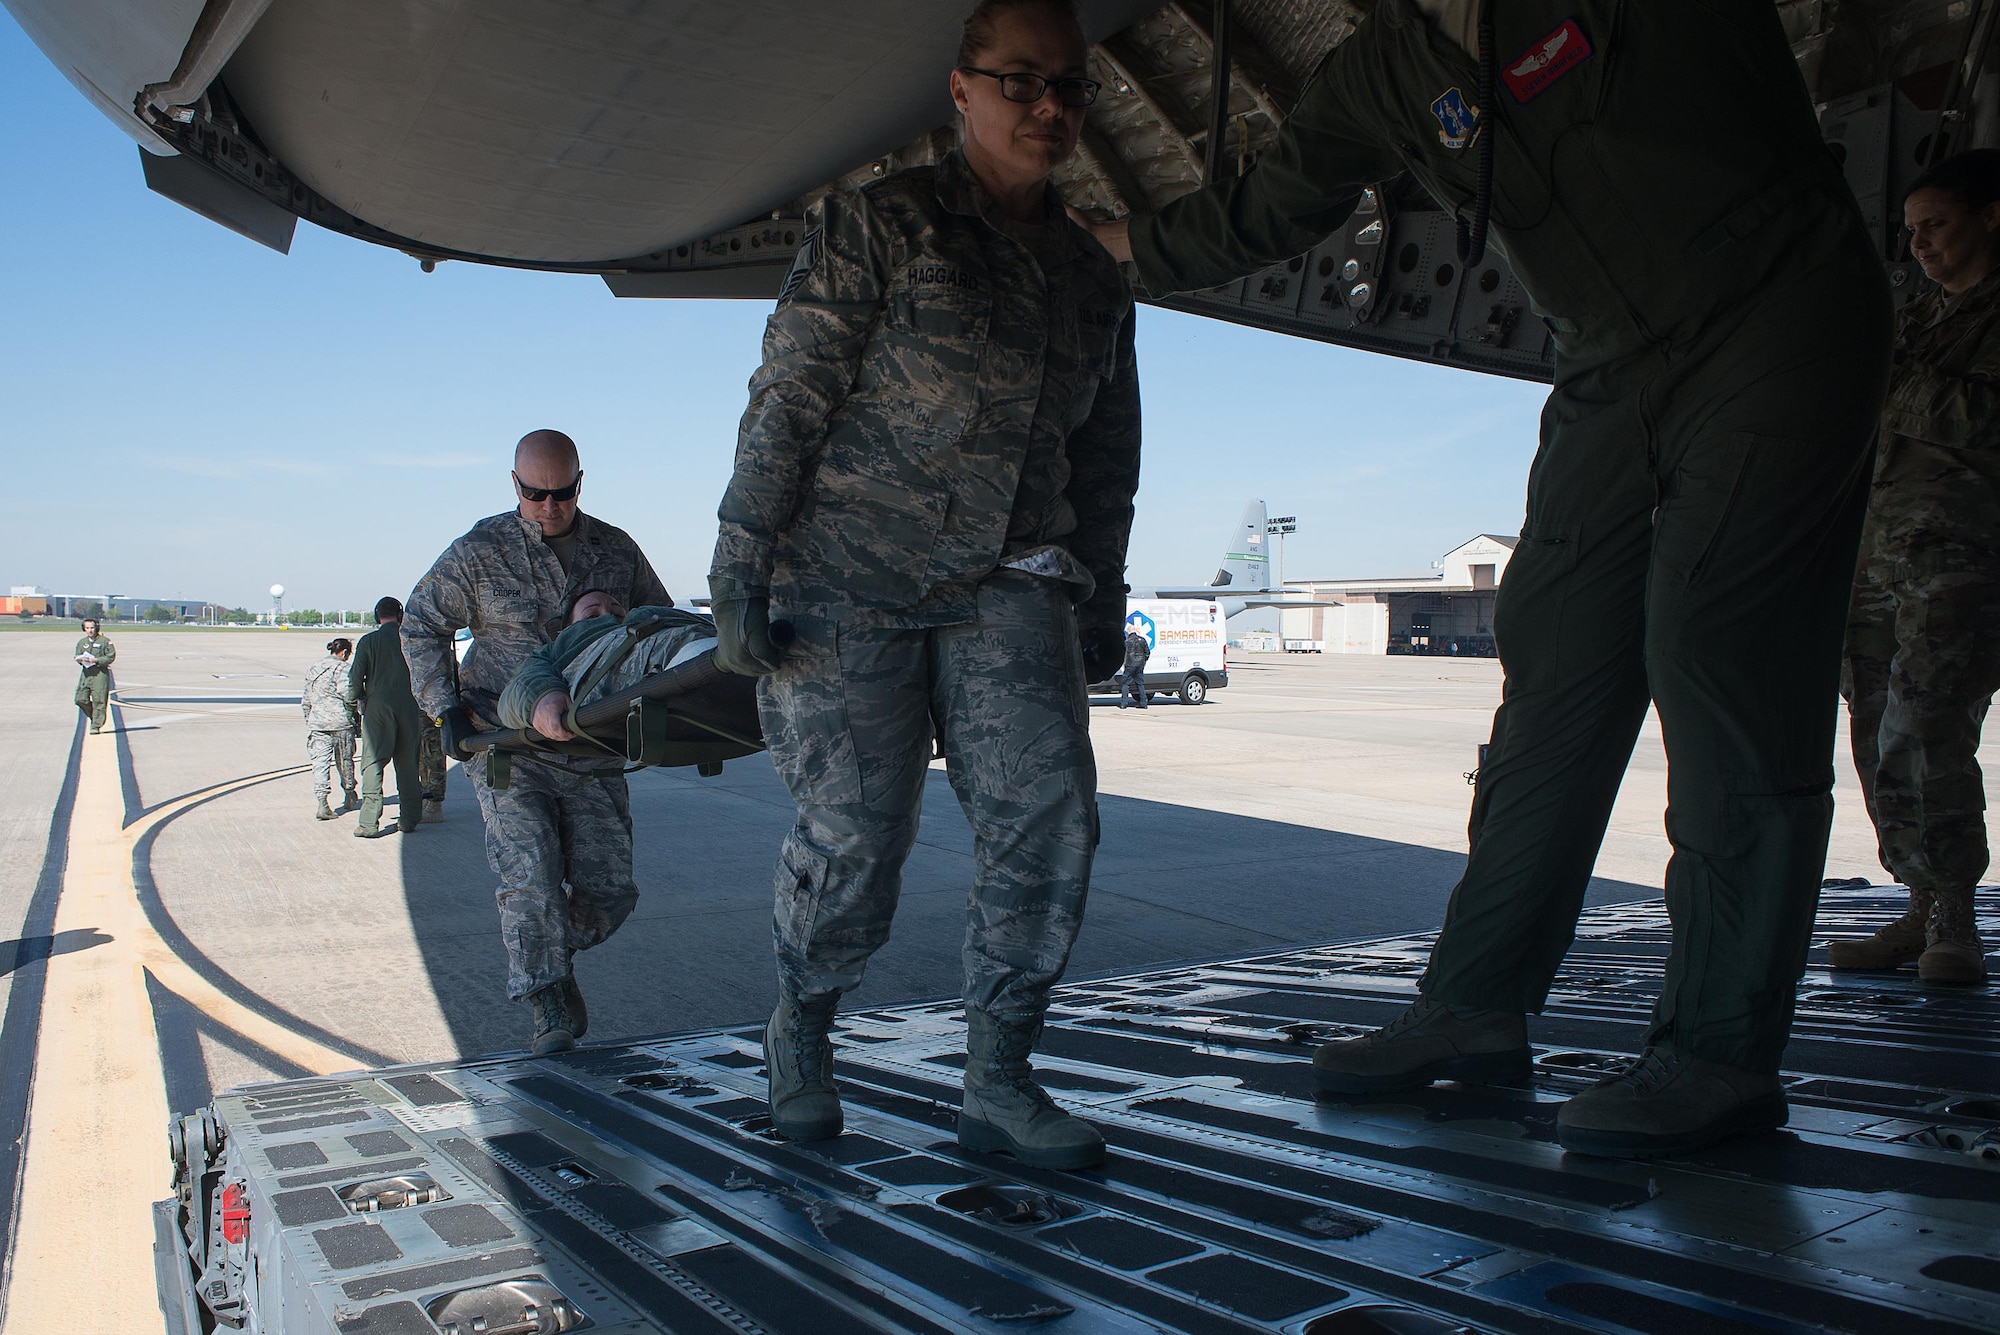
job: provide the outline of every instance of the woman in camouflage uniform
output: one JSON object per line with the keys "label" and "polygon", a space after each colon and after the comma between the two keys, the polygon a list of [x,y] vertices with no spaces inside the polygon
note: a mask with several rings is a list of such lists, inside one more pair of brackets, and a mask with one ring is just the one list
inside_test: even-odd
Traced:
{"label": "woman in camouflage uniform", "polygon": [[[1081,922],[1096,837],[1095,775],[1084,686],[1119,667],[1125,604],[1124,560],[1138,475],[1139,425],[1131,295],[1113,259],[1066,216],[1048,177],[1072,153],[1096,84],[1087,78],[1088,49],[1073,11],[1059,0],[983,0],[969,19],[951,89],[963,123],[963,146],[940,160],[819,201],[764,338],[710,576],[721,666],[759,676],[764,735],[799,808],[776,874],[775,935],[782,995],[765,1035],[774,1128],[793,1140],[839,1135],[842,1123],[827,1038],[837,1004],[887,937],[916,828],[935,737],[977,841],[964,956],[968,1046],[960,1143],[1048,1167],[1083,1168],[1103,1157],[1097,1130],[1058,1108],[1034,1081],[1028,1060]],[[797,629],[783,652],[768,633],[774,616]]]}
{"label": "woman in camouflage uniform", "polygon": [[1914,182],[1904,205],[1913,256],[1936,285],[1912,301],[1897,318],[1895,369],[1884,414],[1847,637],[1844,691],[1850,706],[1853,755],[1885,868],[1910,890],[1910,908],[1865,940],[1832,942],[1827,963],[1837,969],[1893,969],[1914,960],[1924,983],[1977,984],[1986,978],[1983,945],[1974,920],[1975,890],[1989,863],[1983,779],[1976,755],[1989,705],[2000,684],[2000,311],[2000,150],[1970,151],[1937,164]]}
{"label": "woman in camouflage uniform", "polygon": [[353,648],[351,641],[342,636],[327,642],[327,656],[313,664],[306,672],[301,700],[302,712],[308,724],[308,751],[313,767],[313,788],[317,803],[315,819],[332,820],[340,813],[332,809],[329,801],[336,770],[344,798],[341,812],[358,806],[355,767],[357,718],[342,693]]}

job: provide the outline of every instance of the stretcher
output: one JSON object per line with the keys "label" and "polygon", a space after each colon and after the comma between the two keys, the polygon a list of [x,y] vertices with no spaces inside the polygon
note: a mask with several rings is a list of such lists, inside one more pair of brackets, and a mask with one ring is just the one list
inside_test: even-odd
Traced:
{"label": "stretcher", "polygon": [[491,752],[503,770],[512,756],[524,753],[601,759],[616,758],[633,767],[694,767],[705,776],[719,774],[725,762],[764,750],[755,694],[755,679],[726,671],[716,664],[712,645],[687,660],[644,677],[632,685],[574,707],[572,726],[582,733],[578,741],[556,742],[528,729],[488,731],[446,738],[448,752],[455,746],[468,753]]}

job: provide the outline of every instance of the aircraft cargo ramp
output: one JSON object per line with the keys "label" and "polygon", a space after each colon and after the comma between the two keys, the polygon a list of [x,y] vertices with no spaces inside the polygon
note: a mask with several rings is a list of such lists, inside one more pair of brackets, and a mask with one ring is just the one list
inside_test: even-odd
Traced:
{"label": "aircraft cargo ramp", "polygon": [[[1412,993],[1430,938],[1417,935],[1078,983],[1061,990],[1038,1067],[1057,1095],[1104,1127],[1112,1155],[1101,1172],[1065,1175],[959,1151],[952,1134],[963,1026],[954,1005],[921,1005],[843,1015],[838,1052],[849,1134],[813,1146],[778,1143],[766,1135],[757,1031],[711,1031],[584,1049],[550,1060],[513,1057],[245,1087],[216,1099],[210,1124],[186,1120],[202,1256],[190,1264],[174,1201],[159,1206],[163,1294],[176,1332],[212,1328],[193,1292],[197,1281],[237,1322],[288,1335],[524,1335],[558,1331],[728,1333],[1175,1331],[1323,1335],[1569,1332],[1717,1335],[1843,1331],[1930,1335],[2000,1330],[2000,1001],[1986,991],[1920,991],[1912,974],[1806,978],[1788,1061],[1791,1128],[1684,1158],[1637,1164],[1564,1155],[1552,1142],[1556,1103],[1633,1048],[1658,985],[1667,929],[1658,901],[1590,911],[1541,1021],[1532,1090],[1435,1088],[1415,1096],[1314,1105],[1308,1059],[1317,1041],[1381,1022]],[[1820,925],[1857,934],[1896,909],[1900,891],[1830,890]],[[1988,891],[1980,905],[1991,933],[2000,907]]]}

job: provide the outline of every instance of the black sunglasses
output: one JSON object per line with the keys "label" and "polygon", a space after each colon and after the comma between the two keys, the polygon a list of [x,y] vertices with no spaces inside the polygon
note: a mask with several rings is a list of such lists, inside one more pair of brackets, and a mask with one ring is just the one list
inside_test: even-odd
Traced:
{"label": "black sunglasses", "polygon": [[517,473],[512,474],[514,483],[522,498],[531,502],[555,501],[564,502],[572,500],[578,495],[582,474],[580,470],[571,483],[561,488],[535,488],[522,483]]}
{"label": "black sunglasses", "polygon": [[992,78],[999,83],[1002,96],[1012,102],[1027,104],[1039,102],[1051,86],[1055,89],[1059,101],[1064,107],[1087,108],[1093,104],[1101,87],[1099,82],[1084,77],[1071,77],[1053,80],[1028,72],[998,72],[966,66],[959,66],[961,72]]}

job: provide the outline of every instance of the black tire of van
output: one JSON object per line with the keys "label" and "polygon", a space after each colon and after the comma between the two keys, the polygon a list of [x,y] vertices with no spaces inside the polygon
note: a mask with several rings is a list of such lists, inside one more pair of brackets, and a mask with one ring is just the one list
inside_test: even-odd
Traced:
{"label": "black tire of van", "polygon": [[1185,705],[1200,705],[1205,702],[1208,692],[1208,683],[1205,675],[1197,671],[1191,671],[1184,676],[1176,692],[1181,703]]}

